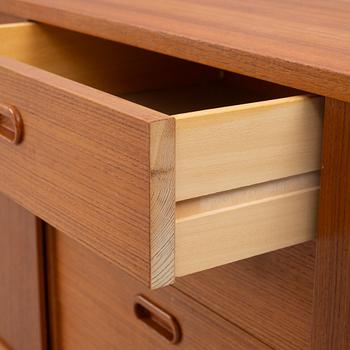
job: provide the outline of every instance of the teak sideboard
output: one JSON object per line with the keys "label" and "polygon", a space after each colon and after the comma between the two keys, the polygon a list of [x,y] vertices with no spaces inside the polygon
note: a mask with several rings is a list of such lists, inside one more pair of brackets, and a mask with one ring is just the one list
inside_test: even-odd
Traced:
{"label": "teak sideboard", "polygon": [[350,4],[344,1],[210,0],[0,0],[0,34],[0,350],[161,350],[165,349],[252,350],[350,350]]}

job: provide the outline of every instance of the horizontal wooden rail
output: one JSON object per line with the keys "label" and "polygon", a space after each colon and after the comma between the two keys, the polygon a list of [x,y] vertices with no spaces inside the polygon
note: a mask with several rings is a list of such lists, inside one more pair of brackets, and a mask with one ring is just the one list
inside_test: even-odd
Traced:
{"label": "horizontal wooden rail", "polygon": [[199,198],[177,203],[175,263],[176,276],[182,276],[253,256],[311,240],[315,237],[318,202],[319,182],[319,173],[309,173],[297,176]]}

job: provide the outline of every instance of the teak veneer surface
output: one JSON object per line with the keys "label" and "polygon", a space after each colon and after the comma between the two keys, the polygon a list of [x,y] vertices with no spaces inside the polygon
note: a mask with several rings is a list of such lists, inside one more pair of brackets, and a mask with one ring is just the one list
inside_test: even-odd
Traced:
{"label": "teak veneer surface", "polygon": [[1,0],[0,11],[113,40],[122,42],[228,70],[335,98],[350,101],[350,68],[348,62],[350,51],[349,29],[350,2],[338,0],[332,1],[321,0],[309,1],[291,0],[287,1],[271,0],[150,0],[129,1],[124,0]]}
{"label": "teak veneer surface", "polygon": [[36,217],[0,193],[0,350],[46,350],[45,338],[46,334],[44,318],[44,306],[43,269],[43,250],[41,224]]}
{"label": "teak veneer surface", "polygon": [[[150,252],[149,241],[153,248],[167,249],[172,239],[160,242],[159,231],[163,229],[162,214],[172,223],[167,206],[155,200],[167,195],[171,197],[172,187],[155,186],[161,176],[166,185],[168,173],[172,179],[170,167],[162,169],[159,159],[162,153],[158,149],[171,148],[167,154],[171,154],[173,138],[166,123],[173,123],[160,114],[62,78],[6,58],[0,58],[0,95],[3,101],[18,108],[21,112],[25,128],[24,141],[17,147],[5,142],[1,142],[0,163],[1,190],[36,215],[62,229],[85,244],[93,247],[103,255],[121,266],[133,276],[149,285],[155,285],[162,275],[171,280],[171,273],[152,270],[160,266],[171,269],[172,264],[156,264],[164,257]],[[150,145],[150,133],[156,136],[155,144]],[[150,165],[154,167],[151,174]],[[171,230],[170,223],[166,228]],[[150,214],[151,209],[156,215]]]}
{"label": "teak veneer surface", "polygon": [[344,350],[350,348],[350,228],[350,152],[350,104],[331,99],[326,99],[325,110],[325,125],[323,137],[323,157],[321,183],[319,221],[316,261],[316,268],[314,307],[313,350]]}
{"label": "teak veneer surface", "polygon": [[[2,25],[0,31],[0,56],[0,99],[2,103],[16,106],[22,115],[25,130],[23,142],[16,148],[2,141],[0,173],[5,181],[1,182],[1,190],[36,215],[53,225],[78,238],[85,244],[96,248],[98,252],[122,266],[138,279],[153,287],[170,283],[173,279],[175,207],[174,178],[175,124],[173,118],[72,81],[89,82],[94,88],[112,90],[107,81],[114,81],[113,92],[127,92],[144,88],[145,84],[155,89],[169,85],[211,79],[217,75],[214,69],[207,69],[193,63],[69,31],[30,23]],[[80,104],[77,100],[87,103],[78,113]],[[158,72],[158,78],[151,79]],[[43,71],[48,70],[56,75]]]}
{"label": "teak veneer surface", "polygon": [[[59,231],[49,228],[47,233],[49,262],[50,303],[51,344],[53,350],[75,350],[79,349],[90,350],[114,350],[118,349],[133,350],[167,350],[176,349],[193,350],[197,349],[206,350],[272,350],[268,346],[240,328],[233,325],[182,293],[172,287],[163,288],[152,292],[112,264],[105,260]],[[174,346],[153,329],[136,318],[133,310],[135,299],[140,293],[177,319],[180,325],[182,336],[180,342]]]}
{"label": "teak veneer surface", "polygon": [[314,279],[315,245],[314,241],[302,244],[262,255],[184,277],[176,280],[175,287],[239,327],[245,330],[272,348],[278,350],[309,350],[312,319],[312,304]]}

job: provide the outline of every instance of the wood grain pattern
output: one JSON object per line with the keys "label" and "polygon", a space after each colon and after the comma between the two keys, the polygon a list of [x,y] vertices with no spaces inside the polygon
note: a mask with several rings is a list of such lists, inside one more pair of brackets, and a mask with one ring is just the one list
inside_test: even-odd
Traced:
{"label": "wood grain pattern", "polygon": [[150,124],[150,255],[150,284],[151,288],[157,288],[174,282],[175,276],[175,123],[174,119],[167,120]]}
{"label": "wood grain pattern", "polygon": [[[0,99],[6,103],[16,106],[21,113],[25,128],[24,140],[20,146],[15,147],[2,143],[0,155],[1,162],[0,171],[2,190],[36,215],[66,232],[120,266],[141,281],[150,284],[150,182],[151,175],[150,158],[150,123],[169,120],[164,115],[65,79],[6,58],[0,58]],[[166,222],[172,218],[166,216],[162,219]],[[173,124],[170,120],[169,128],[173,128]],[[168,146],[166,152],[171,152]]]}
{"label": "wood grain pattern", "polygon": [[316,170],[320,167],[323,104],[323,98],[301,96],[294,96],[285,98],[176,115],[176,197],[177,201],[241,187]]}
{"label": "wood grain pattern", "polygon": [[350,171],[350,105],[336,100],[326,99],[323,145],[322,170],[319,220],[317,245],[314,313],[313,336],[312,350],[344,350],[350,348],[350,218],[350,187],[349,183]]}
{"label": "wood grain pattern", "polygon": [[[168,57],[71,32],[32,23],[23,23],[19,24],[0,26],[1,49],[2,54],[60,75],[114,93],[145,89],[145,83],[148,88],[153,88],[165,87],[170,84],[176,84],[217,78],[218,74],[215,70]],[[175,147],[171,135],[174,131],[175,127],[169,119],[159,124],[155,123],[150,125],[150,183],[151,189],[150,202],[150,240],[145,240],[144,245],[149,246],[151,257],[150,278],[151,287],[166,284],[174,279],[174,249],[173,245],[174,239],[175,212],[173,196],[174,186],[174,160],[171,156]],[[178,69],[182,74],[177,74]]]}
{"label": "wood grain pattern", "polygon": [[136,350],[173,349],[174,345],[136,318],[133,308],[136,295],[141,294],[175,317],[180,324],[182,335],[181,341],[175,348],[190,350],[195,349],[210,350],[214,349],[221,350],[233,349],[242,350],[271,350],[271,348],[263,344],[247,333],[223,319],[175,289],[170,287],[155,291],[150,291],[146,288],[113,265],[76,242],[61,232],[50,231],[48,237],[51,241],[49,253],[53,264],[50,269],[50,280],[54,279],[55,288],[52,300],[55,305],[55,312],[50,312],[50,320],[55,319],[58,326],[55,332],[56,336],[54,350],[70,350],[83,349],[90,350],[103,349],[107,350],[124,349]]}
{"label": "wood grain pattern", "polygon": [[294,178],[289,178],[275,182],[248,187],[232,192],[230,198],[226,192],[221,204],[221,195],[214,195],[206,199],[207,203],[203,205],[197,203],[197,207],[204,207],[204,210],[188,210],[180,207],[181,213],[178,212],[176,221],[175,268],[176,276],[183,276],[196,272],[222,265],[311,240],[315,237],[317,216],[319,180],[317,174],[307,174]]}
{"label": "wood grain pattern", "polygon": [[42,350],[46,349],[45,313],[42,262],[43,264],[43,251],[41,225],[40,221],[27,211],[0,193],[0,321],[0,349],[12,350]]}
{"label": "wood grain pattern", "polygon": [[287,193],[299,191],[308,188],[319,188],[319,172],[312,172],[290,177],[289,177],[254,185],[217,193],[211,195],[193,198],[185,201],[176,202],[176,217],[180,220],[190,217],[198,217],[204,213],[213,212],[217,212],[223,209],[234,206],[237,207],[245,205],[249,203],[262,200],[267,198],[276,197]]}
{"label": "wood grain pattern", "polygon": [[314,272],[314,265],[315,245],[313,241],[252,258],[177,279],[174,287],[180,290],[192,298],[254,336],[272,348],[280,350],[310,350]]}
{"label": "wood grain pattern", "polygon": [[350,101],[350,72],[348,62],[350,43],[348,39],[350,3],[342,0],[329,1],[321,0],[302,2],[295,0],[288,1],[270,0],[236,0],[232,1],[196,0],[187,1],[179,0],[142,0],[135,2],[124,0],[1,0],[0,11],[34,19],[39,21],[122,42],[243,74],[293,87],[318,94],[343,100]]}

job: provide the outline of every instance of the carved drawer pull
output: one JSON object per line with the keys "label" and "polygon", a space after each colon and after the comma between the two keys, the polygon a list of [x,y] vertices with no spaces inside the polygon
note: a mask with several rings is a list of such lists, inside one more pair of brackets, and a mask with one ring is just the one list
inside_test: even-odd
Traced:
{"label": "carved drawer pull", "polygon": [[0,138],[5,140],[14,144],[18,144],[22,141],[23,135],[23,122],[21,116],[19,112],[15,107],[2,104],[0,104]]}
{"label": "carved drawer pull", "polygon": [[171,315],[144,297],[142,296],[137,296],[134,307],[134,311],[137,318],[144,322],[145,324],[153,329],[158,333],[164,337],[169,341],[174,344],[179,342],[181,338],[181,334],[180,327],[176,319]]}

